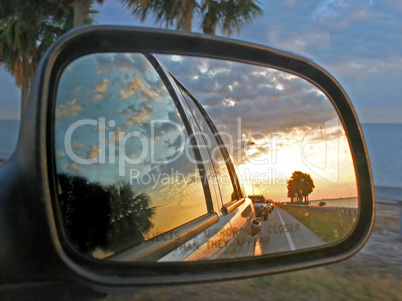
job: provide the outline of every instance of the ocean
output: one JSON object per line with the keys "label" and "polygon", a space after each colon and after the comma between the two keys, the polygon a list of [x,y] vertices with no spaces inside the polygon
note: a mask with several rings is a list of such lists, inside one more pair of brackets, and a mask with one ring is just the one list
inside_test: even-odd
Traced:
{"label": "ocean", "polygon": [[4,160],[11,156],[16,146],[17,142],[20,124],[20,122],[18,121],[14,121],[0,120],[0,160]]}
{"label": "ocean", "polygon": [[[402,124],[362,124],[363,131],[367,146],[373,173],[374,184],[376,187],[377,196],[390,199],[402,199]],[[12,153],[16,146],[19,129],[19,121],[5,121],[0,120],[0,159],[7,159]]]}
{"label": "ocean", "polygon": [[363,124],[362,127],[368,151],[371,164],[376,195],[377,198],[382,198],[402,201],[402,124]]}
{"label": "ocean", "polygon": [[376,186],[393,187],[398,187],[402,188],[402,124],[363,124],[362,127],[368,150],[370,161],[372,167],[374,180]]}

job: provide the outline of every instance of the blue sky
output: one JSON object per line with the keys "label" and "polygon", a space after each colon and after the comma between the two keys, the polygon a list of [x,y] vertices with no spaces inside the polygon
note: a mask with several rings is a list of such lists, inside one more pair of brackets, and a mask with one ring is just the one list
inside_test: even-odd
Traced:
{"label": "blue sky", "polygon": [[[337,0],[314,1],[302,1],[287,0],[283,1],[261,1],[264,12],[251,24],[245,27],[239,34],[235,33],[231,37],[288,51],[308,57],[334,75],[349,95],[361,122],[370,123],[402,123],[402,2],[397,0],[367,1],[360,0],[348,1]],[[100,11],[95,20],[100,24],[113,24],[158,27],[151,16],[142,24],[138,17],[133,16],[121,6],[120,1],[106,0],[103,5],[94,7]],[[13,79],[2,70],[0,74],[1,93],[0,98],[0,119],[18,119],[20,93],[13,83]],[[194,30],[198,29],[199,21],[194,19]]]}

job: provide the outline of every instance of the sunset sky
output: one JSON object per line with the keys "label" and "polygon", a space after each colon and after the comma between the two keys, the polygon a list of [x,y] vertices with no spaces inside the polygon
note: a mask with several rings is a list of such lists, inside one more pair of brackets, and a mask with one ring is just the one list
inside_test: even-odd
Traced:
{"label": "sunset sky", "polygon": [[[322,92],[306,81],[293,75],[275,70],[256,66],[225,61],[177,56],[157,55],[158,59],[181,81],[208,112],[225,142],[248,194],[263,194],[277,201],[287,201],[286,185],[293,172],[298,170],[310,174],[316,187],[309,199],[326,199],[356,196],[356,189],[353,163],[345,134],[335,111],[330,102]],[[170,168],[177,170],[186,177],[190,177],[196,166],[186,164],[183,126],[165,88],[153,68],[141,54],[95,54],[78,59],[67,67],[60,81],[56,107],[56,152],[59,172],[66,172],[84,176],[90,180],[107,185],[129,180],[134,168],[134,175],[162,175],[170,173]],[[161,190],[164,196],[174,192],[177,196],[189,191],[177,185],[168,191],[159,183],[155,183],[159,188],[134,184],[134,190],[152,192],[157,200]],[[153,128],[152,121],[158,123],[163,120],[171,120],[177,124]],[[145,144],[139,140],[140,135],[145,138]],[[143,157],[139,164],[132,162]],[[87,164],[91,159],[97,164]],[[136,134],[130,138],[126,138],[132,133]],[[193,185],[193,179],[187,185]]]}
{"label": "sunset sky", "polygon": [[[336,78],[348,94],[362,123],[402,123],[402,44],[402,2],[397,0],[367,0],[277,1],[260,1],[264,13],[255,19],[253,23],[244,27],[240,33],[233,33],[232,38],[256,43],[302,55],[319,64]],[[266,136],[254,137],[255,145],[246,147],[232,157],[260,159],[272,159],[272,142],[276,141],[277,165],[261,164],[257,167],[271,174],[274,169],[279,179],[282,172],[289,177],[292,170],[296,169],[313,174],[322,172],[317,167],[323,166],[325,156],[309,152],[311,145],[326,155],[335,143],[339,152],[338,175],[342,180],[353,178],[350,168],[348,149],[340,128],[328,136],[304,144],[300,142],[311,133],[326,133],[325,129],[333,129],[331,122],[336,116],[324,107],[320,93],[309,90],[290,76],[275,76],[276,83],[263,87],[262,82],[267,80],[262,74],[254,74],[253,84],[259,84],[259,90],[249,85],[241,66],[230,66],[230,77],[223,61],[221,68],[212,78],[208,72],[208,67],[196,69],[191,65],[183,67],[179,60],[161,61],[186,85],[205,107],[220,129],[236,134],[237,117],[241,115],[244,134],[263,129]],[[109,24],[151,27],[159,27],[151,16],[142,22],[123,8],[119,1],[106,0],[102,5],[93,5],[100,13],[94,17],[98,24]],[[19,105],[20,93],[11,76],[1,68],[0,73],[0,120],[18,120],[20,116]],[[289,105],[295,99],[292,90],[309,100],[303,108],[309,115],[295,113]],[[78,99],[71,98],[65,106],[59,108],[58,114],[64,114],[66,110],[81,107]],[[95,98],[104,93],[108,83],[100,80]],[[209,85],[208,79],[222,84],[205,91],[205,85]],[[250,162],[238,162],[240,172],[246,168],[252,166]],[[335,178],[333,169],[329,168],[324,178]],[[193,24],[194,31],[199,31],[199,20],[195,18]],[[320,199],[319,188],[323,185],[318,184],[313,196]],[[86,149],[87,154],[96,154],[96,149]],[[313,176],[315,183],[319,183],[321,175]],[[217,102],[217,96],[223,93],[225,97]],[[350,189],[344,189],[346,195],[353,195]],[[237,137],[237,141],[246,142],[245,137]],[[294,158],[301,158],[301,153],[305,157],[296,162]],[[289,141],[298,141],[290,146]],[[262,100],[261,95],[270,96]],[[270,193],[275,193],[272,187]],[[312,158],[318,162],[311,162]]]}
{"label": "sunset sky", "polygon": [[336,113],[330,102],[322,92],[306,81],[290,74],[271,69],[225,61],[185,57],[176,57],[157,55],[159,59],[188,89],[204,107],[220,132],[238,168],[239,175],[243,180],[248,194],[256,193],[262,193],[278,201],[286,201],[286,184],[294,171],[298,170],[311,174],[316,187],[315,191],[310,195],[311,199],[350,197],[356,196],[356,188],[354,170],[348,142]]}

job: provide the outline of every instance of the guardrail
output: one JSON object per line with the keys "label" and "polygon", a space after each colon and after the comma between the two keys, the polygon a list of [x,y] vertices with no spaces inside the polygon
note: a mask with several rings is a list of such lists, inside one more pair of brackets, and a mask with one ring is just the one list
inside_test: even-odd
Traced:
{"label": "guardrail", "polygon": [[317,206],[305,205],[289,205],[289,204],[285,206],[299,207],[303,207],[322,212],[329,212],[336,213],[349,216],[357,216],[358,210],[358,208],[338,207]]}

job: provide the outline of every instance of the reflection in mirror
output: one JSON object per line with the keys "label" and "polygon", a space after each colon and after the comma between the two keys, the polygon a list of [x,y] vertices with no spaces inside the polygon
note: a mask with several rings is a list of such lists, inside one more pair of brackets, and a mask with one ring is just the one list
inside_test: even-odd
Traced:
{"label": "reflection in mirror", "polygon": [[55,156],[58,186],[58,205],[66,235],[70,243],[85,255],[99,259],[121,261],[192,261],[267,255],[316,247],[342,240],[352,230],[359,211],[355,173],[348,141],[338,115],[326,96],[312,84],[294,75],[268,68],[227,61],[183,56],[110,53],[99,53],[82,57],[72,62],[62,73],[58,87],[55,114]]}

